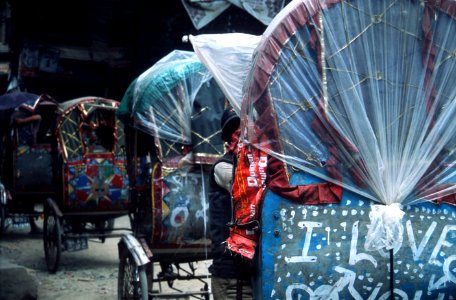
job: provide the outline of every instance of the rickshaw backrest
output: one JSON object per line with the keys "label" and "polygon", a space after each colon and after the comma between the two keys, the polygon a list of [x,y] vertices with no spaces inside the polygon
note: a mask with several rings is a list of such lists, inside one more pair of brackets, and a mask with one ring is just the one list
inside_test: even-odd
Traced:
{"label": "rickshaw backrest", "polygon": [[[115,112],[118,107],[118,102],[114,100],[94,97],[87,97],[73,100],[62,103],[60,110],[60,116],[57,122],[57,136],[60,143],[63,159],[70,162],[76,160],[81,160],[83,157],[92,153],[101,153],[105,156],[109,154],[113,156],[117,156],[121,155],[123,143],[118,143],[119,139],[123,142],[124,137],[123,130],[115,116]],[[101,143],[104,149],[95,151],[90,147],[93,142]]]}
{"label": "rickshaw backrest", "polygon": [[28,145],[32,146],[36,144],[50,144],[52,140],[50,136],[55,126],[56,116],[56,111],[58,106],[58,102],[46,94],[39,95],[34,103],[24,103],[18,106],[11,115],[10,125],[14,131],[13,134],[16,145]]}
{"label": "rickshaw backrest", "polygon": [[52,147],[56,146],[54,137],[52,132],[55,126],[56,117],[55,113],[59,102],[44,94],[38,97],[34,103],[24,103],[17,107],[11,116],[11,135],[10,146],[12,158],[12,179],[13,184],[12,189],[13,193],[23,193],[27,194],[36,193],[52,193],[55,189],[53,185],[52,170]]}
{"label": "rickshaw backrest", "polygon": [[198,155],[196,156],[220,156],[224,153],[223,144],[220,135],[220,119],[225,106],[224,95],[214,79],[213,79],[203,84],[197,94],[193,103],[193,108],[191,120],[192,144],[192,151]]}
{"label": "rickshaw backrest", "polygon": [[[223,142],[221,138],[220,119],[225,106],[224,95],[213,78],[203,84],[197,93],[193,102],[192,113],[190,120],[191,138],[191,144],[187,145],[165,139],[157,138],[160,149],[160,155],[165,165],[173,166],[177,166],[181,158],[188,159],[191,163],[211,165],[224,153]],[[191,158],[187,157],[191,154]]]}
{"label": "rickshaw backrest", "polygon": [[119,103],[115,100],[93,97],[85,97],[62,103],[56,131],[60,147],[60,154],[62,158],[62,170],[64,209],[79,211],[95,210],[100,211],[109,211],[126,210],[128,206],[128,179],[125,166],[125,156],[123,152],[124,132],[115,115]]}

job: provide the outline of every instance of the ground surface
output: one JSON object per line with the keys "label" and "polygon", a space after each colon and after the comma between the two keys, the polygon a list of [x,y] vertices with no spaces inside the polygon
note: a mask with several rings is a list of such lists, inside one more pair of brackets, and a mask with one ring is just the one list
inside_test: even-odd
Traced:
{"label": "ground surface", "polygon": [[[89,249],[76,252],[62,252],[59,268],[56,274],[50,274],[47,270],[44,257],[42,234],[34,235],[29,234],[30,227],[26,226],[21,228],[9,226],[0,239],[0,256],[3,262],[7,261],[25,267],[36,280],[38,287],[38,299],[57,299],[92,300],[117,299],[117,276],[119,262],[117,248],[118,238],[111,238],[102,243],[95,241],[89,241]],[[181,282],[175,282],[174,286],[184,291],[194,290],[196,285],[201,285],[192,281],[185,281]],[[211,261],[204,261],[196,263],[197,271],[205,273]],[[128,219],[123,217],[116,220],[116,227],[129,227]],[[38,225],[42,227],[42,222],[38,220]],[[164,286],[164,292],[169,291]],[[156,265],[153,271],[158,270]]]}

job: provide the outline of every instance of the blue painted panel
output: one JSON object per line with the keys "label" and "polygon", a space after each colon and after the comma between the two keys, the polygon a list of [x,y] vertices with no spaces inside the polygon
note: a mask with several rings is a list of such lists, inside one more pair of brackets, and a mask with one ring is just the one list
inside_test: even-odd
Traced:
{"label": "blue painted panel", "polygon": [[159,240],[154,242],[164,245],[199,245],[207,235],[207,215],[209,206],[208,201],[207,188],[209,175],[207,171],[204,173],[202,168],[200,172],[185,172],[178,170],[167,175],[163,179],[166,186],[166,194],[164,194],[162,206],[167,207],[162,212],[161,235]]}
{"label": "blue painted panel", "polygon": [[423,203],[418,205],[404,207],[406,213],[403,220],[404,228],[404,240],[401,247],[394,255],[394,271],[395,287],[404,290],[411,299],[443,299],[444,294],[446,299],[456,299],[456,208],[447,204],[437,205],[430,203]]}
{"label": "blue painted panel", "polygon": [[[364,247],[365,237],[368,229],[370,206],[373,202],[348,191],[344,191],[342,203],[337,205],[297,205],[268,191],[263,202],[260,250],[260,299],[390,299],[390,251],[366,251]],[[404,239],[400,249],[394,249],[393,262],[393,279],[394,293],[402,299],[453,299],[456,292],[456,245],[456,209],[448,205],[435,205],[428,202],[404,208]],[[295,173],[292,178],[292,182],[318,183],[318,178],[302,173]]]}

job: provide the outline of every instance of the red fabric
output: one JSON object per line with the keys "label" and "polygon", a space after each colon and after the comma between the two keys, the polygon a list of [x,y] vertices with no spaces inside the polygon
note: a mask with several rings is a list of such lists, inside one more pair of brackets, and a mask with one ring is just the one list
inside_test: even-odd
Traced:
{"label": "red fabric", "polygon": [[232,194],[234,205],[234,217],[236,225],[244,225],[254,220],[258,220],[259,207],[263,193],[265,189],[266,171],[267,156],[261,151],[250,146],[240,147],[235,173],[235,176],[232,189]]}
{"label": "red fabric", "polygon": [[267,155],[261,151],[250,146],[244,146],[240,145],[232,190],[234,222],[230,229],[230,235],[226,241],[228,249],[248,259],[252,259],[254,255],[259,235],[259,215],[262,198],[265,188]]}
{"label": "red fabric", "polygon": [[245,233],[238,228],[234,228],[230,233],[230,235],[227,240],[227,248],[231,251],[251,260],[254,256],[256,247],[257,246],[258,236],[257,234],[254,235],[255,239],[245,237]]}
{"label": "red fabric", "polygon": [[359,158],[357,158],[359,151],[347,138],[342,135],[332,126],[330,122],[325,123],[330,127],[326,128],[322,121],[318,118],[314,118],[316,119],[311,123],[311,127],[325,145],[331,155],[327,159],[325,167],[331,177],[338,181],[342,181],[341,165],[342,167],[340,151],[337,144],[336,139],[341,143],[344,149],[350,152],[355,161],[353,165],[348,167],[348,170],[354,182],[360,187],[365,187],[365,183],[361,172],[366,169],[363,161]]}
{"label": "red fabric", "polygon": [[451,195],[444,196],[435,200],[435,202],[439,204],[444,203],[454,205],[456,205],[456,194],[449,194]]}
{"label": "red fabric", "polygon": [[225,147],[227,152],[233,152],[236,156],[237,154],[238,148],[238,144],[240,133],[240,128],[239,128],[231,134],[231,143],[225,145],[227,146]]}
{"label": "red fabric", "polygon": [[241,146],[239,150],[237,163],[232,191],[234,207],[234,223],[231,228],[230,235],[226,241],[228,249],[248,259],[252,259],[254,255],[259,236],[260,210],[263,198],[264,192],[267,187],[280,196],[296,203],[312,205],[321,204],[340,203],[343,191],[341,187],[331,183],[326,183],[290,186],[283,162],[255,148],[247,146]]}
{"label": "red fabric", "polygon": [[[446,183],[448,184],[440,184],[426,191],[435,199],[431,201],[437,204],[441,204],[444,203],[452,205],[456,205],[456,194],[454,191],[453,186],[454,185]],[[450,190],[453,191],[451,194],[447,194]],[[425,187],[421,187],[421,189],[425,189]]]}
{"label": "red fabric", "polygon": [[339,186],[331,183],[325,183],[302,185],[297,185],[293,186],[289,185],[288,179],[283,162],[271,156],[268,159],[268,187],[272,192],[296,203],[312,205],[317,204],[321,204],[340,203],[342,196],[343,189]]}

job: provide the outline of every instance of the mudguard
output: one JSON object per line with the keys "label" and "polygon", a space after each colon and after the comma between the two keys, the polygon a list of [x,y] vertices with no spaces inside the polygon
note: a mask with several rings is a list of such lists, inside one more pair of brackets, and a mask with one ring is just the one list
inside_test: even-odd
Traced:
{"label": "mudguard", "polygon": [[138,267],[139,266],[145,265],[150,262],[149,257],[151,257],[151,252],[146,243],[142,243],[131,234],[125,234],[118,243],[119,257],[120,259],[122,252],[126,250],[130,252]]}

